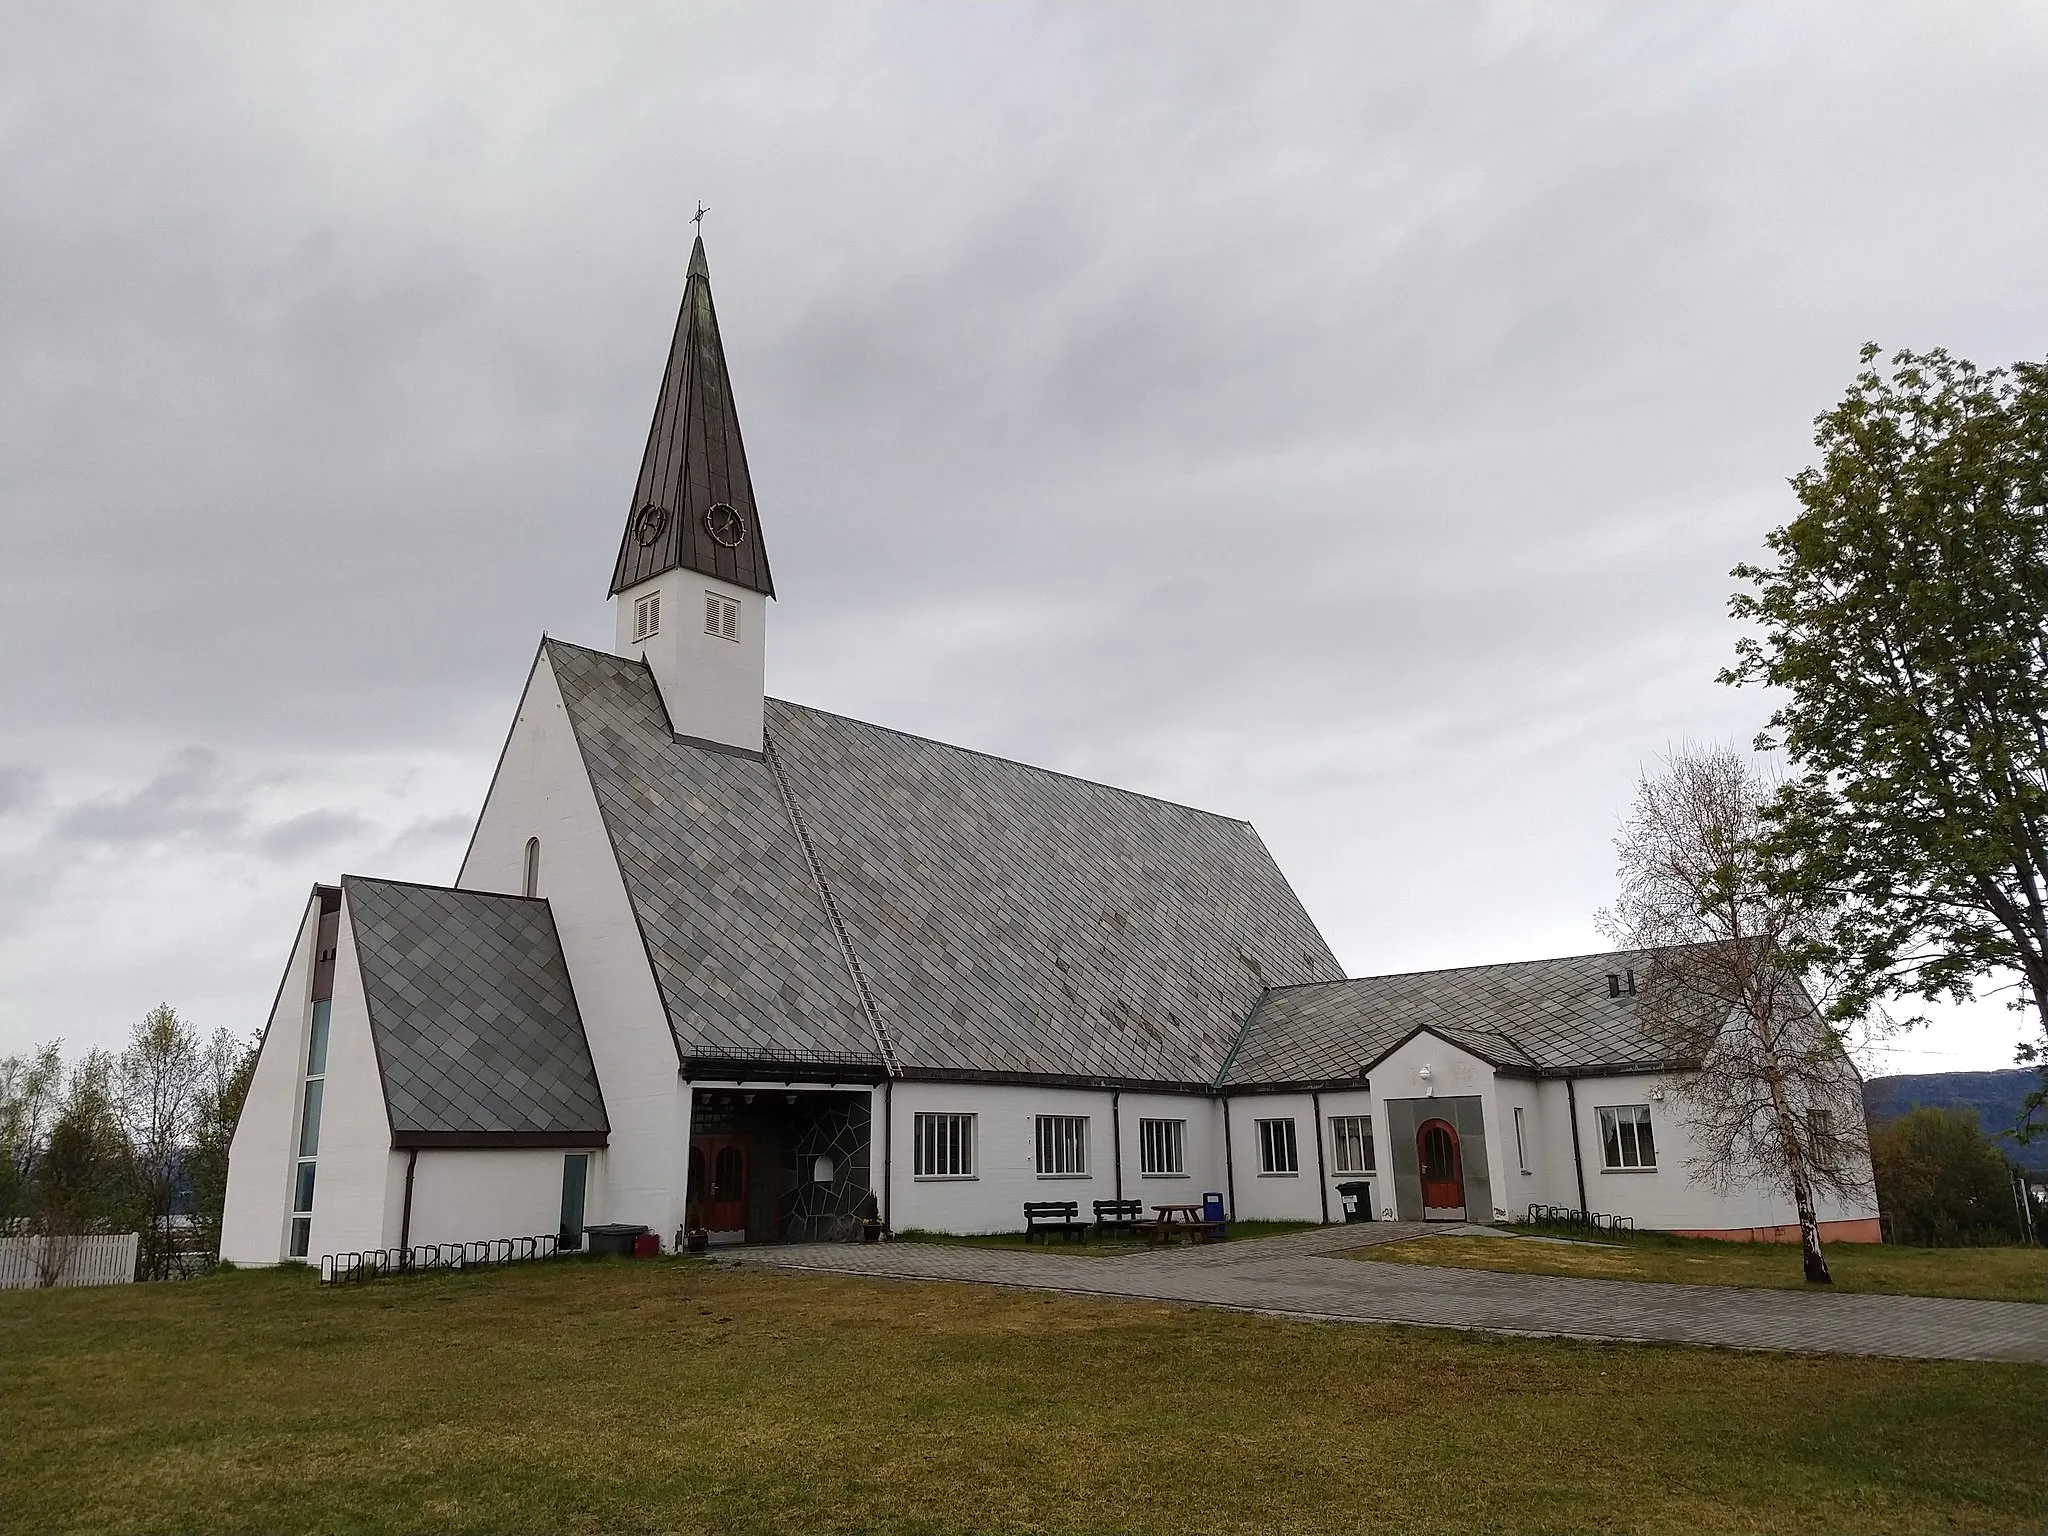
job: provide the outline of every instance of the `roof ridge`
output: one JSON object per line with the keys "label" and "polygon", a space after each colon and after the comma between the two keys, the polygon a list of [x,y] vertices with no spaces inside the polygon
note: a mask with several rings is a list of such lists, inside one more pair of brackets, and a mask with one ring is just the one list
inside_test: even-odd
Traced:
{"label": "roof ridge", "polygon": [[438,885],[433,883],[367,875],[343,873],[339,878],[344,889],[349,881],[388,886],[397,886],[446,893],[534,903],[545,906],[548,899],[544,897],[448,885]]}
{"label": "roof ridge", "polygon": [[1316,987],[1339,986],[1377,980],[1390,980],[1559,964],[1575,961],[1655,954],[1659,948],[1682,948],[1687,946],[1659,946],[1650,948],[1601,951],[1572,955],[1543,957],[1529,960],[1489,962],[1462,966],[1427,968],[1405,971],[1373,973],[1330,980],[1288,984],[1272,987],[1272,991],[1290,991]]}
{"label": "roof ridge", "polygon": [[1130,798],[1167,806],[1215,820],[1250,827],[1254,824],[1247,818],[1229,815],[1170,799],[996,753],[881,724],[817,706],[769,696],[769,701],[790,708],[845,721],[874,730],[1062,779]]}

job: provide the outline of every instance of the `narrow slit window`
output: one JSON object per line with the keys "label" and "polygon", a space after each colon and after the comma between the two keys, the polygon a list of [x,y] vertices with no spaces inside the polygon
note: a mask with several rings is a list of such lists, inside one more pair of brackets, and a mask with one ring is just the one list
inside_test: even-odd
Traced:
{"label": "narrow slit window", "polygon": [[307,1077],[318,1077],[324,1075],[328,1046],[331,1010],[331,1001],[323,1000],[312,1004],[312,1016],[306,1073]]}
{"label": "narrow slit window", "polygon": [[1513,1109],[1514,1126],[1519,1170],[1526,1175],[1530,1171],[1526,1140],[1525,1111],[1523,1107],[1518,1106]]}
{"label": "narrow slit window", "polygon": [[523,895],[530,898],[537,896],[540,870],[540,843],[538,837],[528,838],[525,848],[522,882]]}
{"label": "narrow slit window", "polygon": [[306,1082],[298,1154],[303,1157],[312,1157],[318,1152],[324,1080],[316,1079]]}

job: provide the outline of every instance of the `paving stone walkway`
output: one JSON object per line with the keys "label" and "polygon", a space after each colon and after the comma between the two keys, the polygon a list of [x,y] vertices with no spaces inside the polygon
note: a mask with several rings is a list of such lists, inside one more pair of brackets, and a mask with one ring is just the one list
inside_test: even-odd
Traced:
{"label": "paving stone walkway", "polygon": [[723,1262],[892,1279],[965,1281],[1088,1295],[1191,1303],[1300,1319],[1450,1327],[1521,1335],[1696,1343],[1734,1348],[1917,1358],[2048,1362],[2048,1306],[1976,1300],[1830,1294],[1595,1280],[1358,1261],[1332,1255],[1367,1244],[1490,1229],[1373,1222],[1369,1228],[1335,1227],[1209,1246],[1099,1257],[913,1242],[871,1245],[811,1244],[737,1250]]}

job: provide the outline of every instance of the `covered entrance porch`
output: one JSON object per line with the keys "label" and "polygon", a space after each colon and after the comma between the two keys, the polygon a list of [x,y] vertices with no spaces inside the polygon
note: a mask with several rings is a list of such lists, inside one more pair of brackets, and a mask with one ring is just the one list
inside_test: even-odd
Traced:
{"label": "covered entrance porch", "polygon": [[871,1099],[865,1090],[738,1086],[694,1088],[692,1098],[685,1226],[706,1229],[711,1243],[856,1240],[873,1203],[870,1175]]}

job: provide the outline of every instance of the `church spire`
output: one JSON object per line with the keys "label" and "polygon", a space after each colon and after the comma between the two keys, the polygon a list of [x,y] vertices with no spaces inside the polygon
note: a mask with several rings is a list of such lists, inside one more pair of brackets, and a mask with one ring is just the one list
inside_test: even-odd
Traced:
{"label": "church spire", "polygon": [[693,244],[679,317],[610,588],[613,596],[672,570],[685,569],[772,597],[774,591],[712,300],[702,234]]}

